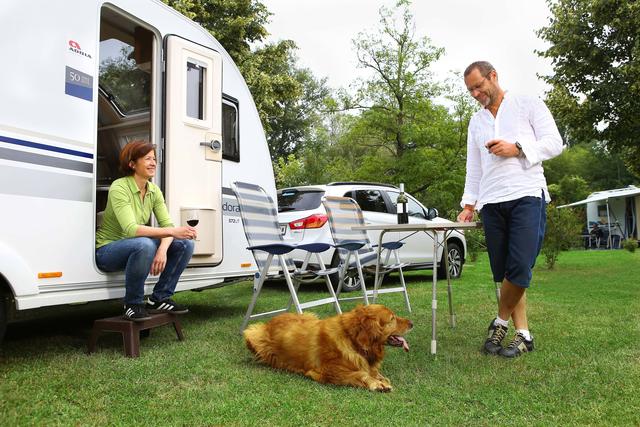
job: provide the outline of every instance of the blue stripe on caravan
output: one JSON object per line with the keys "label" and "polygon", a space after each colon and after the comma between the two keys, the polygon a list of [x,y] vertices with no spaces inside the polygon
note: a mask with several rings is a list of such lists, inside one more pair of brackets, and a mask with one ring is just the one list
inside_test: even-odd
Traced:
{"label": "blue stripe on caravan", "polygon": [[93,159],[93,154],[49,145],[8,137],[0,135],[0,141],[3,142],[27,147],[39,149],[72,155],[85,158]]}
{"label": "blue stripe on caravan", "polygon": [[23,151],[0,147],[0,159],[4,159],[18,162],[34,164],[57,168],[63,169],[74,170],[82,172],[93,173],[93,164],[82,161],[69,159]]}

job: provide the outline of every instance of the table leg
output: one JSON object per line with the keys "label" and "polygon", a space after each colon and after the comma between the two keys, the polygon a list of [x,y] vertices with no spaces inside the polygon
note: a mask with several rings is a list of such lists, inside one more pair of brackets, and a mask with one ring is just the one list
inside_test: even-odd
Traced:
{"label": "table leg", "polygon": [[438,240],[438,236],[437,231],[434,230],[433,235],[434,246],[433,249],[433,270],[432,293],[432,333],[431,350],[431,354],[435,355],[437,347],[436,334],[436,323],[437,301],[437,294],[436,290],[437,282],[437,275],[438,263],[437,256]]}
{"label": "table leg", "polygon": [[443,257],[445,261],[445,267],[447,282],[448,301],[449,305],[450,322],[450,326],[455,329],[456,325],[456,317],[453,309],[452,296],[452,291],[450,274],[449,267],[448,255],[447,236],[445,231],[444,236],[444,248]]}
{"label": "table leg", "polygon": [[382,243],[385,232],[386,231],[382,230],[379,236],[377,251],[376,266],[376,270],[374,282],[373,301],[374,305],[376,303],[378,287],[378,283],[380,272],[381,253],[382,249]]}

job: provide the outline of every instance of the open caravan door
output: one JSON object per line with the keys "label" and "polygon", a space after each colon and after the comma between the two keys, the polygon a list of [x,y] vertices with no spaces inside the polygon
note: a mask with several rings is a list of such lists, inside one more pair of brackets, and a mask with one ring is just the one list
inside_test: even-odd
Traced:
{"label": "open caravan door", "polygon": [[187,225],[187,220],[198,218],[197,230],[198,236],[190,265],[208,265],[219,264],[222,260],[222,149],[222,59],[218,52],[176,36],[167,36],[166,49],[165,148],[165,197],[169,211],[174,221],[179,220],[182,226]]}

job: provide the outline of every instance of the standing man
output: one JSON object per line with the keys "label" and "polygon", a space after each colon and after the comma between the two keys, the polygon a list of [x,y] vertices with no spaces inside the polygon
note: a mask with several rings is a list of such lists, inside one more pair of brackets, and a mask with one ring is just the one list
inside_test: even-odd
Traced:
{"label": "standing man", "polygon": [[[480,210],[494,282],[502,283],[497,317],[489,324],[489,335],[484,344],[484,352],[488,354],[515,357],[534,349],[534,342],[528,326],[525,291],[529,287],[536,258],[540,251],[546,224],[546,203],[550,200],[541,162],[561,154],[563,143],[551,113],[541,99],[508,93],[499,86],[497,72],[489,62],[477,61],[468,66],[464,73],[465,84],[470,94],[484,107],[471,118],[468,129],[466,175],[465,188],[461,203],[463,210],[457,217],[460,222],[472,221],[475,210]],[[501,343],[507,334],[510,318],[517,332],[510,344],[503,348]]]}

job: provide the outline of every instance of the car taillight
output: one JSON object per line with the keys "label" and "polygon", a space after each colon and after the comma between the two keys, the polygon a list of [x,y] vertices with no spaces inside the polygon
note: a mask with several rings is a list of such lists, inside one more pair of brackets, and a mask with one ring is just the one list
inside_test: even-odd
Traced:
{"label": "car taillight", "polygon": [[289,226],[291,230],[302,229],[310,229],[319,228],[323,226],[327,221],[327,216],[323,214],[313,214],[313,215],[297,220],[290,222]]}

